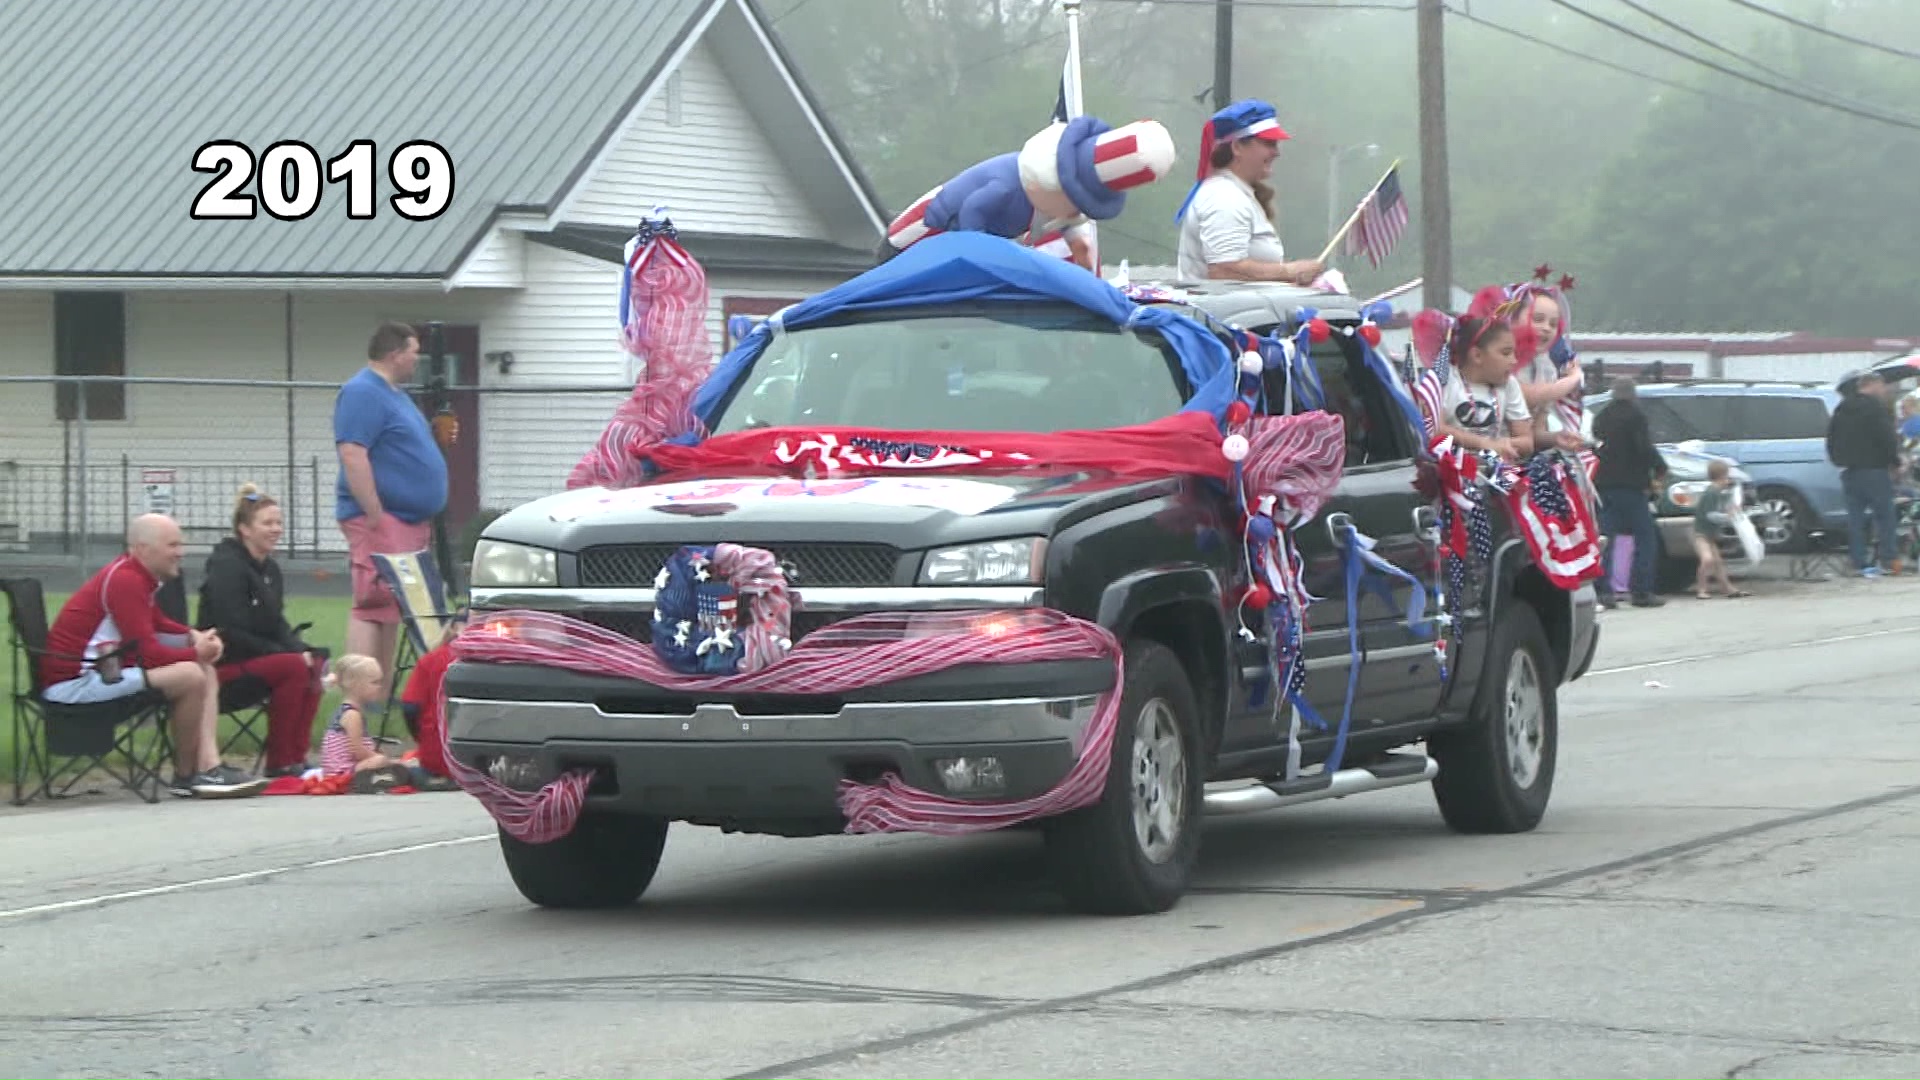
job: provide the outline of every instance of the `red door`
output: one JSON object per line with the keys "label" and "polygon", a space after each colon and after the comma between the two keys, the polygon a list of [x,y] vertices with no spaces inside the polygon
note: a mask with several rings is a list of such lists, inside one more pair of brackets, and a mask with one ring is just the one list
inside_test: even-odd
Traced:
{"label": "red door", "polygon": [[[453,445],[445,450],[448,464],[449,488],[446,516],[449,536],[457,540],[467,523],[477,514],[479,507],[479,456],[480,434],[479,396],[476,390],[454,390],[448,394],[448,403],[458,422],[458,435]],[[446,375],[449,387],[475,387],[479,385],[481,361],[479,327],[475,325],[448,324],[443,327],[443,339],[447,355]],[[425,354],[425,326],[421,324],[423,353],[416,379],[423,387],[433,374],[431,357]],[[431,417],[435,403],[422,395],[421,406]]]}

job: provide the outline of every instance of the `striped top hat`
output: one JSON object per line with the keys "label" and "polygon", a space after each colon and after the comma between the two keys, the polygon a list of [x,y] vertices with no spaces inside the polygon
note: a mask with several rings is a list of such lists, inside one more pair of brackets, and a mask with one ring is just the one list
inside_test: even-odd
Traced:
{"label": "striped top hat", "polygon": [[1084,216],[1100,221],[1116,217],[1124,210],[1125,192],[1164,177],[1176,159],[1174,144],[1167,130],[1155,120],[1136,121],[1114,129],[1095,117],[1081,116],[1063,124],[1055,123],[1029,139],[1017,157],[1022,185],[1061,191]]}

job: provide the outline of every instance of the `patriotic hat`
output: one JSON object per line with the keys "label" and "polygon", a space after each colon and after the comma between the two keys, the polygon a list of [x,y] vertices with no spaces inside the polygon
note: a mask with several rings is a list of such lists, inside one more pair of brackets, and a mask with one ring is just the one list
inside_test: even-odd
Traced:
{"label": "patriotic hat", "polygon": [[1025,187],[1061,191],[1082,214],[1099,221],[1117,217],[1124,209],[1126,191],[1152,182],[1166,174],[1177,157],[1170,133],[1155,120],[1136,121],[1115,129],[1091,116],[1080,116],[1064,124],[1055,123],[1029,139],[1017,156],[1020,180]]}
{"label": "patriotic hat", "polygon": [[1277,111],[1270,103],[1257,99],[1243,99],[1216,112],[1203,127],[1195,184],[1175,216],[1176,221],[1181,220],[1199,185],[1210,175],[1212,150],[1219,143],[1229,143],[1248,138],[1256,138],[1275,143],[1289,139],[1290,135],[1282,128],[1277,119]]}
{"label": "patriotic hat", "polygon": [[1503,313],[1515,325],[1517,353],[1522,364],[1530,363],[1543,344],[1534,341],[1529,318],[1534,297],[1545,296],[1555,301],[1560,313],[1560,323],[1555,341],[1543,343],[1558,366],[1574,356],[1571,341],[1571,308],[1566,294],[1575,284],[1573,276],[1563,274],[1557,283],[1550,283],[1551,267],[1543,264],[1535,268],[1532,280],[1505,286],[1488,286],[1477,293],[1467,314],[1477,317],[1488,317]]}

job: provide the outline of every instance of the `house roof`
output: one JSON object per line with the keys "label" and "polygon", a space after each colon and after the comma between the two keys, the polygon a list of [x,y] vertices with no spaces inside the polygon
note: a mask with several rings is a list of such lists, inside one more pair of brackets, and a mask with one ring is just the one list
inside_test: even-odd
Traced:
{"label": "house roof", "polygon": [[[759,237],[677,230],[677,239],[706,271],[757,271],[773,265],[783,271],[858,274],[875,267],[875,253],[818,240],[781,237]],[[623,262],[625,246],[634,233],[632,229],[609,226],[565,224],[546,234],[529,234],[532,240],[619,265]]]}
{"label": "house roof", "polygon": [[[725,68],[754,83],[741,93],[783,160],[789,158],[829,223],[849,233],[884,227],[877,199],[791,69],[751,0],[402,0],[0,0],[0,101],[0,192],[0,278],[90,277],[445,277],[504,212],[552,213],[627,115],[669,71],[691,40],[708,32]],[[296,139],[312,146],[323,163],[362,138],[376,143],[377,192],[372,220],[349,221],[343,185],[326,185],[319,210],[302,220],[193,220],[195,199],[215,177],[192,169],[197,149],[212,140],[233,140],[261,153],[276,141]],[[386,174],[389,154],[413,139],[443,146],[453,163],[455,199],[431,221],[409,221],[387,202],[397,192]]]}

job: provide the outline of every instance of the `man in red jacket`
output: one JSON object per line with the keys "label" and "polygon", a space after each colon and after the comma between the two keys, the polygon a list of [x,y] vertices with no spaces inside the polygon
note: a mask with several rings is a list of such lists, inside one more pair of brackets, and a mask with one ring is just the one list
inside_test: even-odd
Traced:
{"label": "man in red jacket", "polygon": [[149,513],[133,520],[127,532],[127,552],[109,563],[69,598],[51,627],[41,671],[49,702],[83,705],[131,696],[149,688],[159,690],[168,701],[176,757],[171,792],[178,797],[224,798],[257,795],[269,782],[223,764],[218,756],[218,680],[213,666],[224,649],[217,633],[197,631],[173,621],[158,609],[155,596],[163,581],[178,577],[185,550],[180,527],[167,516]]}

